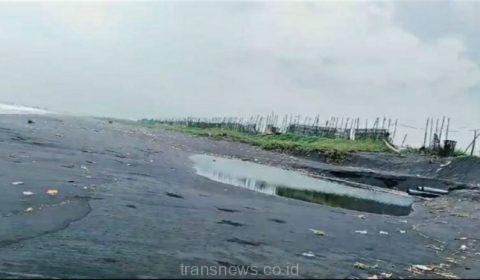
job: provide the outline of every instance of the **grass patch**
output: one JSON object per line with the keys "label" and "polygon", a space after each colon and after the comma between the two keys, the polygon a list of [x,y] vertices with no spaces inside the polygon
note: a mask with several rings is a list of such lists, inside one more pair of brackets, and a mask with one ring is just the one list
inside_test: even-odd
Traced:
{"label": "grass patch", "polygon": [[208,137],[219,140],[226,140],[254,145],[266,150],[273,150],[288,153],[306,155],[319,154],[324,155],[330,160],[339,162],[346,158],[348,154],[359,152],[390,152],[383,141],[375,140],[357,140],[335,139],[294,135],[292,134],[270,135],[256,134],[254,135],[226,129],[210,128],[198,128],[175,125],[155,124],[143,124],[151,128],[163,128],[169,130],[185,133],[196,136]]}

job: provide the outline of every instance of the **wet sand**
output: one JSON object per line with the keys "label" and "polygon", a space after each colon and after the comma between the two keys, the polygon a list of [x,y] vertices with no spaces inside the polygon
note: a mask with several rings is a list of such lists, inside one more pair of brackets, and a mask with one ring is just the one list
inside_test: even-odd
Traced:
{"label": "wet sand", "polygon": [[[433,200],[416,199],[410,216],[392,216],[361,212],[268,195],[216,182],[196,174],[190,156],[203,153],[237,158],[279,167],[401,190],[417,182],[446,188],[471,187],[480,182],[472,175],[465,176],[469,181],[464,181],[455,166],[437,170],[446,163],[417,160],[418,164],[406,163],[373,165],[368,155],[351,159],[351,166],[335,166],[311,159],[306,159],[260,150],[243,144],[197,138],[165,131],[154,132],[130,125],[89,118],[55,116],[1,115],[0,120],[0,214],[0,277],[111,277],[115,278],[136,277],[188,277],[181,274],[180,265],[282,266],[299,263],[299,277],[340,278],[378,276],[392,273],[394,277],[428,277],[439,278],[453,274],[463,278],[480,275],[480,247],[477,240],[480,226],[480,196],[475,189],[453,191],[449,195]],[[412,264],[437,265],[436,269],[418,274],[408,270]],[[47,195],[49,189],[58,189],[58,195]],[[357,262],[369,265],[363,269],[353,266]],[[310,229],[324,231],[324,236],[314,234]],[[312,252],[314,257],[301,255],[306,252]],[[24,182],[16,186],[11,182]],[[36,123],[27,124],[30,118]]]}

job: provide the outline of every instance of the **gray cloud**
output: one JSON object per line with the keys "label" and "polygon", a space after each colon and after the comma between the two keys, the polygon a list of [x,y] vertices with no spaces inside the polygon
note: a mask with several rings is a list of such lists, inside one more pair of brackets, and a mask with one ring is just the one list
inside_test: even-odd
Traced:
{"label": "gray cloud", "polygon": [[459,123],[472,126],[480,121],[478,110],[480,75],[479,40],[475,33],[478,28],[479,5],[466,2],[405,3],[345,2],[267,2],[160,2],[52,3],[0,3],[0,10],[0,101],[47,107],[53,110],[85,114],[133,118],[196,115],[243,115],[275,111],[284,113],[321,114],[325,119],[332,115],[370,117],[384,115],[421,126],[426,116],[450,115]]}

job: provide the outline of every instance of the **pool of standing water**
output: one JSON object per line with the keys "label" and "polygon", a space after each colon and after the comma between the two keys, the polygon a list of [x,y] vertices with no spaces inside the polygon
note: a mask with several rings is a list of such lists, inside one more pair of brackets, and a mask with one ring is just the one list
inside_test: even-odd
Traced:
{"label": "pool of standing water", "polygon": [[199,154],[191,156],[197,174],[205,177],[211,180],[239,187],[269,195],[283,197],[336,207],[365,212],[399,216],[409,215],[412,209],[413,198],[407,195],[399,194],[379,189],[368,189],[349,186],[326,180],[317,179],[297,172],[241,160],[225,158]]}

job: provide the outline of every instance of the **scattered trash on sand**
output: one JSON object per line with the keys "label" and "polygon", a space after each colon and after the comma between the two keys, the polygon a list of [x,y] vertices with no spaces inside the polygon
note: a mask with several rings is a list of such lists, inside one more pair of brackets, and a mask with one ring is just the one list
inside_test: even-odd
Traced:
{"label": "scattered trash on sand", "polygon": [[426,248],[428,248],[438,251],[443,251],[444,249],[444,248],[436,246],[432,244],[428,244],[427,246],[426,244]]}
{"label": "scattered trash on sand", "polygon": [[23,193],[22,191],[23,195],[28,196],[34,195],[34,193],[30,191],[23,191]]}
{"label": "scattered trash on sand", "polygon": [[324,231],[312,229],[308,229],[311,231],[316,235],[323,236],[325,236],[326,235]]}
{"label": "scattered trash on sand", "polygon": [[392,273],[388,273],[382,272],[381,274],[382,278],[387,279],[392,277],[394,275]]}
{"label": "scattered trash on sand", "polygon": [[354,267],[355,268],[365,270],[368,268],[368,265],[358,262],[357,262],[353,265]]}
{"label": "scattered trash on sand", "polygon": [[58,193],[58,190],[54,189],[50,189],[45,192],[49,195],[53,196],[58,195],[59,191]]}
{"label": "scattered trash on sand", "polygon": [[310,258],[314,258],[315,256],[315,254],[313,252],[309,251],[307,252],[305,252],[301,254],[302,256]]}
{"label": "scattered trash on sand", "polygon": [[460,278],[452,273],[446,272],[437,272],[434,274],[436,274],[440,276],[444,277],[448,279],[456,279]]}
{"label": "scattered trash on sand", "polygon": [[376,264],[373,266],[368,265],[360,262],[355,262],[353,266],[355,268],[363,270],[372,269],[374,269],[378,267],[378,265]]}
{"label": "scattered trash on sand", "polygon": [[[422,275],[425,273],[434,273],[441,276],[446,275],[450,275],[450,273],[444,271],[445,268],[450,266],[447,264],[440,263],[442,264],[434,265],[421,265],[419,264],[415,265],[411,265],[408,270],[409,271],[414,274],[418,275]],[[451,278],[456,278],[456,276],[455,275],[451,274],[451,276],[455,276]],[[440,270],[440,271],[437,270],[441,269]]]}
{"label": "scattered trash on sand", "polygon": [[25,183],[20,181],[14,181],[16,182],[12,182],[11,184],[16,186],[17,185],[22,185]]}
{"label": "scattered trash on sand", "polygon": [[434,268],[432,266],[424,265],[411,265],[410,269],[409,270],[414,273],[421,273],[426,272],[433,271]]}
{"label": "scattered trash on sand", "polygon": [[364,235],[368,233],[367,232],[366,230],[356,230],[355,233],[364,234]]}

